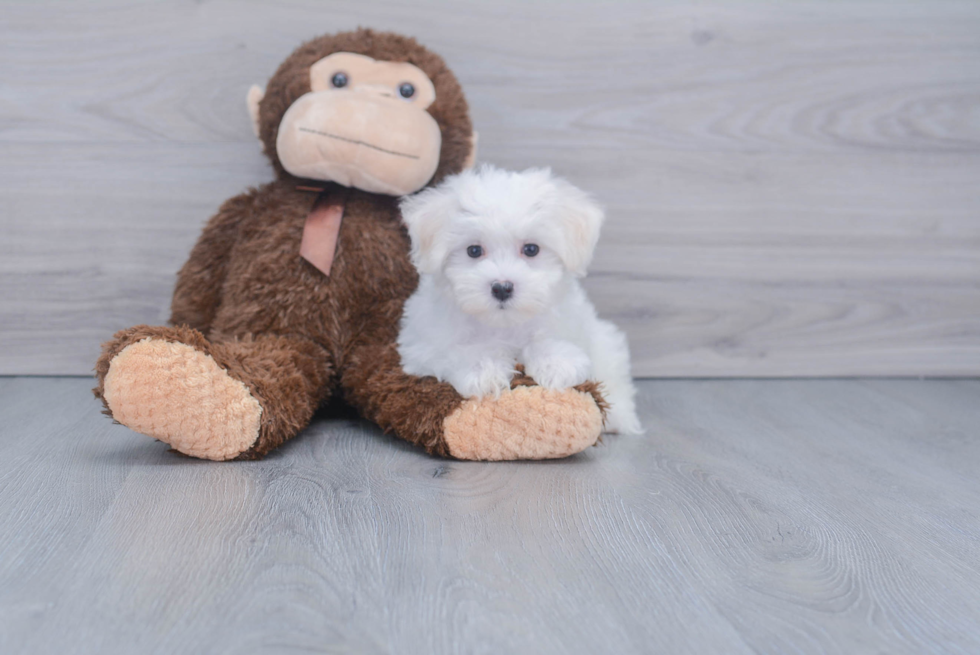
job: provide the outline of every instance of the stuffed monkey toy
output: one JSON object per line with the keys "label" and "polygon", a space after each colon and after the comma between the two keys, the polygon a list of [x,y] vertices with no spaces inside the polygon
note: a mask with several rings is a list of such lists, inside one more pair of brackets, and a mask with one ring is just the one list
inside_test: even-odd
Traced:
{"label": "stuffed monkey toy", "polygon": [[186,455],[213,460],[257,459],[299,433],[323,403],[337,396],[384,429],[437,455],[476,460],[562,458],[594,444],[602,429],[603,401],[594,384],[563,390],[545,390],[523,375],[515,378],[511,391],[496,398],[462,399],[452,387],[431,377],[417,378],[402,372],[395,345],[403,303],[418,284],[397,202],[400,195],[413,193],[473,164],[475,140],[463,91],[443,60],[408,37],[360,30],[319,37],[302,45],[282,63],[264,91],[254,86],[246,98],[255,130],[274,169],[277,180],[226,201],[207,225],[178,275],[169,327],[138,326],[120,331],[104,346],[96,367],[96,393],[113,419]]}

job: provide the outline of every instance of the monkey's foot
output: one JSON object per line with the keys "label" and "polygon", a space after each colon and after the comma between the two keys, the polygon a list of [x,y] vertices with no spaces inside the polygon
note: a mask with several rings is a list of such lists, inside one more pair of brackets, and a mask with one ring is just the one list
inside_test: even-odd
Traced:
{"label": "monkey's foot", "polygon": [[126,346],[110,359],[103,381],[101,394],[113,418],[129,428],[167,443],[177,451],[195,457],[213,460],[230,460],[247,451],[258,439],[262,408],[244,383],[230,376],[209,354],[184,343],[149,337],[145,337]]}
{"label": "monkey's foot", "polygon": [[603,422],[602,401],[593,388],[583,385],[578,389],[553,390],[535,386],[518,386],[496,398],[468,399],[444,421],[444,438],[451,455],[459,459],[484,460],[550,459],[566,457],[579,452],[595,444],[601,433]]}

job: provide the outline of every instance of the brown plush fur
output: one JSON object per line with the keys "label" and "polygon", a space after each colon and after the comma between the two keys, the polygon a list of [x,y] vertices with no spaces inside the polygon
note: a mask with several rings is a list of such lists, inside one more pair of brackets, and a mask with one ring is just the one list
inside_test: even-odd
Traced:
{"label": "brown plush fur", "polygon": [[[105,404],[104,380],[113,358],[127,346],[149,337],[187,344],[211,356],[229,375],[245,384],[262,409],[258,440],[240,458],[258,458],[301,431],[319,406],[337,394],[382,428],[438,454],[449,455],[443,433],[443,421],[464,402],[452,387],[433,378],[420,379],[402,373],[394,346],[403,304],[417,284],[417,274],[409,259],[409,240],[401,224],[396,198],[350,190],[332,270],[328,278],[298,255],[304,222],[317,194],[296,189],[298,184],[311,184],[291,177],[282,169],[275,152],[276,133],[282,116],[291,103],[309,90],[309,65],[336,51],[349,51],[385,60],[410,62],[430,76],[438,97],[429,110],[443,131],[441,161],[432,183],[461,170],[471,150],[469,110],[458,83],[443,61],[408,37],[362,30],[318,38],[304,44],[278,68],[260,105],[260,136],[280,179],[227,201],[206,226],[178,277],[172,305],[171,327],[138,326],[117,333],[104,347],[96,368],[99,385],[94,392]],[[591,385],[582,389],[602,401]],[[315,183],[329,192],[336,185]]]}

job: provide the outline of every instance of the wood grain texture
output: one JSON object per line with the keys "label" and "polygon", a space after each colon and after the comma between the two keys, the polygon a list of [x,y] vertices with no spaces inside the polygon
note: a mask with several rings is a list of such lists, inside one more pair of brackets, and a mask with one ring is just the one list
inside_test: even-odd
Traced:
{"label": "wood grain texture", "polygon": [[0,373],[81,373],[90,371],[100,342],[122,326],[165,320],[174,276],[203,223],[224,199],[271,176],[251,133],[243,101],[250,83],[263,82],[298,43],[319,33],[365,25],[411,33],[446,57],[468,92],[484,160],[510,167],[547,164],[595,194],[608,208],[609,221],[587,286],[601,312],[628,330],[639,376],[974,375],[980,372],[980,4],[973,2],[741,2],[485,3],[412,2],[136,3],[96,0],[69,4],[25,1],[3,4],[0,34]]}
{"label": "wood grain texture", "polygon": [[980,650],[980,508],[980,380],[642,381],[639,407],[648,435],[634,438],[608,437],[596,448],[564,461],[485,464],[434,459],[357,421],[320,418],[302,435],[261,462],[214,463],[188,459],[99,415],[85,379],[0,379],[0,653],[120,653],[282,652],[437,653],[974,653]]}

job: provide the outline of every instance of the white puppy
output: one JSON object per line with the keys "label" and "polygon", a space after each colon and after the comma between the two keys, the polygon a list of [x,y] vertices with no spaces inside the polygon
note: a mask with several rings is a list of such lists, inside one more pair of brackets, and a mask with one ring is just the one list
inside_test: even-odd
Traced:
{"label": "white puppy", "polygon": [[487,166],[447,178],[442,184],[401,200],[402,215],[412,242],[412,259],[420,274],[419,288],[406,302],[397,346],[405,372],[421,376],[432,375],[453,385],[465,397],[495,395],[509,389],[516,363],[523,363],[527,374],[543,387],[561,389],[593,379],[602,383],[603,394],[610,406],[605,427],[610,432],[635,433],[642,431],[636,413],[626,337],[614,324],[599,319],[577,279],[586,273],[605,215],[587,194],[545,169],[530,169],[519,174]]}

